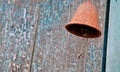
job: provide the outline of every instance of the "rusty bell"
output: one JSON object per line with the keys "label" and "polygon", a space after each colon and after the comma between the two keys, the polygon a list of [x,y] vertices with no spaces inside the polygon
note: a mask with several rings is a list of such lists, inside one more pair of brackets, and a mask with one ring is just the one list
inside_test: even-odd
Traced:
{"label": "rusty bell", "polygon": [[77,10],[76,12],[70,21],[65,27],[69,32],[80,37],[89,38],[96,38],[101,36],[101,32],[100,27],[98,21],[98,15],[97,10],[93,4],[89,1],[87,2],[86,2],[80,5]]}

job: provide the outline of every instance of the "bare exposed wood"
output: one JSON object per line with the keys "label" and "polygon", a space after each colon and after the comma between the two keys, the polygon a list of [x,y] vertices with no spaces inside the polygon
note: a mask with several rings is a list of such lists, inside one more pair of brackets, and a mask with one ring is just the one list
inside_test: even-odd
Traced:
{"label": "bare exposed wood", "polygon": [[[39,26],[38,35],[36,46],[35,54],[34,58],[33,67],[32,71],[47,72],[67,72],[71,71],[76,72],[100,72],[101,70],[102,58],[103,40],[103,33],[102,36],[100,38],[96,39],[86,39],[77,37],[67,32],[64,28],[65,24],[69,21],[74,14],[77,7],[84,2],[88,1],[86,0],[60,0],[58,1],[54,0],[51,0],[41,3],[40,7],[41,9],[41,13],[42,17],[40,17],[40,23],[41,25]],[[104,0],[98,0],[94,1],[92,0],[93,4],[97,7],[99,16],[99,21],[101,28],[102,32],[104,32],[104,27],[105,5],[106,1]]]}
{"label": "bare exposed wood", "polygon": [[[66,23],[68,23],[74,14],[78,6],[84,2],[88,1],[86,0],[7,0],[9,1],[4,0],[0,0],[0,52],[0,72],[28,72],[31,68],[30,66],[32,65],[32,69],[31,72],[99,72],[101,71],[101,67],[103,43],[103,33],[100,38],[94,39],[87,39],[78,37],[71,34],[66,31],[64,27]],[[105,11],[105,8],[106,0],[91,0],[96,7],[97,7],[99,16],[99,21],[101,28],[102,32],[104,32]],[[35,34],[33,34],[33,28],[37,29],[36,26],[38,23],[37,37],[35,42],[34,41],[35,39]],[[35,51],[33,48],[34,48],[34,42],[35,43]],[[39,19],[37,18],[40,17]]]}

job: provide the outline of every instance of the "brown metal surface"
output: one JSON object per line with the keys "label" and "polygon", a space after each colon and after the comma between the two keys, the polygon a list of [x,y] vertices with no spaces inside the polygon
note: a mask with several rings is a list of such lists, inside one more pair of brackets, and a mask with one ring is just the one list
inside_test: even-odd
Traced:
{"label": "brown metal surface", "polygon": [[101,36],[101,32],[98,22],[98,14],[96,9],[94,5],[89,1],[87,2],[86,2],[80,5],[77,10],[75,14],[71,20],[66,26],[66,28],[69,32],[81,37],[90,38],[95,38]]}

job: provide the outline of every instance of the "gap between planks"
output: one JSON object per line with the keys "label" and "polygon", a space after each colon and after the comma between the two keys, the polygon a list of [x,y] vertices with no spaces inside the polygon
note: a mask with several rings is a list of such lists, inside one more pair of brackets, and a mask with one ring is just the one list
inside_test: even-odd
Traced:
{"label": "gap between planks", "polygon": [[32,40],[30,44],[30,48],[32,52],[31,58],[30,59],[30,63],[29,67],[28,72],[32,72],[32,65],[34,54],[36,41],[38,28],[38,24],[40,11],[39,7],[36,7],[37,11],[37,13],[36,17],[37,15],[34,27],[32,33]]}

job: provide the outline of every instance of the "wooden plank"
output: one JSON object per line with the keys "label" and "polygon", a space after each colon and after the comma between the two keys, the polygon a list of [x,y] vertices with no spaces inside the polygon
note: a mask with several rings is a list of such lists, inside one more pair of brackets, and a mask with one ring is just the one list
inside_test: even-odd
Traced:
{"label": "wooden plank", "polygon": [[38,16],[37,11],[37,7],[40,7],[36,4],[34,7],[30,1],[28,0],[1,0],[0,5],[0,72],[28,72],[28,69],[30,65],[30,63],[32,52],[32,48],[30,46],[32,42],[32,38],[34,34],[31,32],[33,32],[33,28],[37,19]]}
{"label": "wooden plank", "polygon": [[[67,32],[64,27],[66,23],[70,20],[74,13],[77,7],[84,2],[88,1],[86,0],[0,0],[0,52],[0,72],[28,72],[29,68],[30,68],[30,64],[32,52],[32,47],[29,46],[31,46],[33,42],[32,38],[34,37],[33,29],[36,21],[39,15],[37,12],[39,7],[40,9],[40,15],[37,34],[37,38],[35,50],[32,65],[32,72],[86,72],[100,72],[101,68],[102,55],[103,43],[103,34],[100,38],[96,39],[86,39],[77,37]],[[102,31],[104,31],[104,26],[105,6],[106,0],[92,0],[92,1],[96,6],[98,9],[99,17],[99,21]]]}
{"label": "wooden plank", "polygon": [[120,1],[118,0],[111,0],[110,3],[110,14],[109,25],[108,38],[107,53],[107,61],[106,68],[106,72],[120,72],[120,61],[119,63],[120,59],[120,54],[119,56],[120,52],[120,47],[119,42],[120,44],[120,29],[119,31],[120,23],[119,25],[120,18],[119,14],[120,10],[120,4],[119,6]]}
{"label": "wooden plank", "polygon": [[[102,35],[100,38],[94,39],[86,39],[78,37],[75,36],[67,32],[64,27],[67,22],[69,22],[69,21],[75,12],[76,8],[82,3],[88,1],[86,0],[43,0],[45,1],[41,1],[39,5],[40,5],[40,17],[38,29],[36,46],[34,54],[34,60],[32,66],[32,72],[100,72],[101,70],[102,59],[103,41],[103,33]],[[96,6],[98,10],[99,17],[99,21],[102,31],[103,32],[104,32],[105,11],[106,0],[95,0],[93,1],[92,1]]]}

